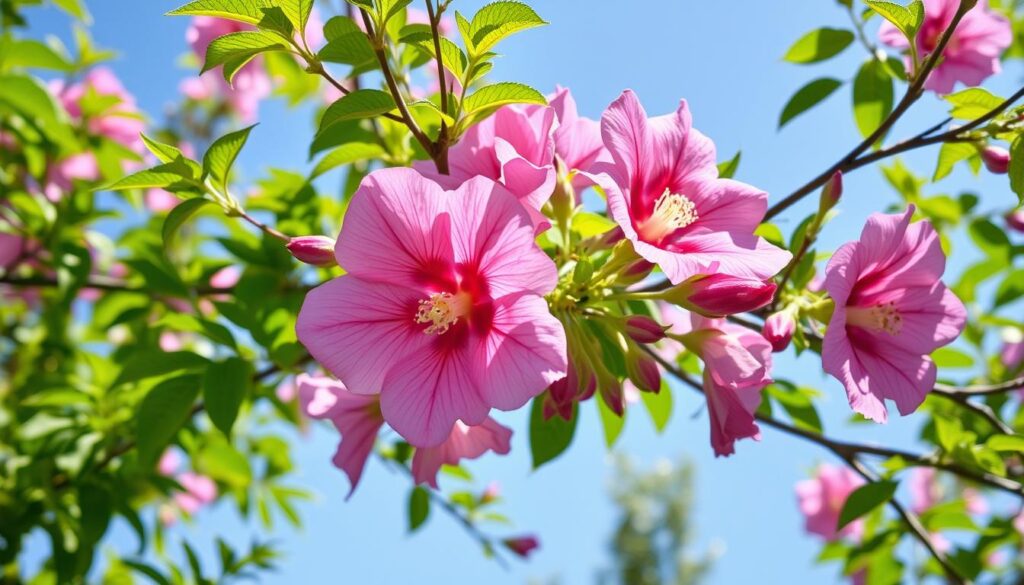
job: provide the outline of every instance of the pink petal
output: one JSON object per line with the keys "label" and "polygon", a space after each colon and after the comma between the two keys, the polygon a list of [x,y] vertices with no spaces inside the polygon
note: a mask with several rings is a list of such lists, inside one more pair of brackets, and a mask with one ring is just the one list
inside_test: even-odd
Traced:
{"label": "pink petal", "polygon": [[414,479],[417,484],[425,483],[436,489],[438,486],[436,476],[442,465],[458,465],[461,459],[475,459],[490,451],[503,455],[509,453],[512,430],[487,417],[481,425],[469,426],[461,422],[457,422],[445,442],[435,447],[417,449],[412,462],[412,471]]}

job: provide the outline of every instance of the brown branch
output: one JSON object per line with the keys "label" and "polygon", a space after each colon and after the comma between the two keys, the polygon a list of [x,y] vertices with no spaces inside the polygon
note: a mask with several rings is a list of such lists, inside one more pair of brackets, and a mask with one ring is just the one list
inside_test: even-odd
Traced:
{"label": "brown branch", "polygon": [[970,396],[997,394],[1015,390],[1024,389],[1024,376],[1007,381],[994,384],[972,385],[960,387],[951,386],[943,384],[936,384],[935,389],[949,395]]}
{"label": "brown branch", "polygon": [[[439,5],[435,15],[432,0],[425,0],[432,33],[434,49],[437,63],[440,92],[440,100],[441,110],[446,116],[448,112],[448,92],[446,78],[446,70],[441,49],[440,36],[440,23],[442,15],[443,7]],[[446,121],[442,118],[438,137],[433,155],[434,161],[438,172],[445,175],[449,174],[448,152],[449,130]]]}

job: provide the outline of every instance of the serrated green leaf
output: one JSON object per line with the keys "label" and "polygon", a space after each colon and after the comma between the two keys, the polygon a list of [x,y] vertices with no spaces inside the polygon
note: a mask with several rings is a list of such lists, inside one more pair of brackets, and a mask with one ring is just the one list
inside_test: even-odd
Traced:
{"label": "serrated green leaf", "polygon": [[193,171],[192,178],[198,178],[202,172],[201,167],[197,162],[190,159],[183,154],[181,150],[174,146],[157,141],[142,133],[140,135],[143,142],[149,151],[163,163],[171,163],[180,160]]}
{"label": "serrated green leaf", "polygon": [[318,57],[321,61],[346,64],[356,67],[364,67],[370,64],[376,66],[377,60],[371,44],[365,33],[357,29],[354,31],[338,35],[331,39],[318,53]]}
{"label": "serrated green leaf", "polygon": [[789,62],[801,64],[815,63],[832,58],[847,48],[853,41],[855,37],[851,31],[824,27],[809,32],[795,42],[784,55],[783,59]]}
{"label": "serrated green leaf", "polygon": [[341,122],[377,116],[387,113],[395,109],[396,105],[390,93],[373,89],[360,89],[347,94],[329,106],[321,119],[318,136],[333,126]]}
{"label": "serrated green leaf", "polygon": [[957,163],[977,155],[977,148],[969,143],[944,143],[940,149],[936,169],[933,176],[933,182],[937,182],[950,174]]}
{"label": "serrated green leaf", "polygon": [[[269,51],[288,50],[288,45],[281,37],[276,34],[260,31],[244,31],[228,34],[214,39],[209,45],[206,52],[204,64],[199,74],[201,74],[221,65],[243,59],[247,62],[258,54]],[[241,67],[234,67],[229,74],[225,71],[225,79],[230,83],[234,74]]]}
{"label": "serrated green leaf", "polygon": [[893,82],[886,69],[884,64],[873,59],[863,64],[855,77],[853,89],[853,104],[854,114],[858,129],[865,138],[871,135],[882,123],[892,111],[894,95]]}
{"label": "serrated green leaf", "polygon": [[203,397],[207,412],[212,422],[224,435],[229,437],[240,408],[249,392],[251,384],[252,370],[249,363],[239,358],[230,358],[224,361],[211,363],[207,369],[203,381]]}
{"label": "serrated green leaf", "polygon": [[530,419],[530,427],[529,431],[532,460],[532,467],[536,469],[562,454],[572,442],[576,428],[578,416],[578,408],[574,405],[572,418],[568,422],[557,415],[545,420],[543,414],[543,397],[538,397],[532,401]]}
{"label": "serrated green leaf", "polygon": [[212,144],[204,155],[203,160],[203,174],[211,180],[216,188],[220,189],[220,193],[227,193],[230,172],[238,155],[255,125],[223,135]]}
{"label": "serrated green leaf", "polygon": [[539,17],[533,9],[524,3],[513,1],[497,1],[484,6],[475,14],[469,26],[467,46],[472,55],[481,55],[487,52],[503,39],[515,33],[547,24],[544,20]]}
{"label": "serrated green leaf", "polygon": [[798,90],[785,105],[780,116],[778,127],[782,128],[789,121],[823,101],[838,89],[843,84],[839,80],[831,78],[820,78],[810,82]]}
{"label": "serrated green leaf", "polygon": [[840,512],[837,530],[841,530],[858,518],[872,511],[892,499],[898,484],[893,481],[883,480],[863,485],[849,495]]}
{"label": "serrated green leaf", "polygon": [[328,20],[324,27],[324,37],[328,42],[346,34],[357,33],[365,35],[365,32],[358,26],[354,20],[345,16],[335,16]]}
{"label": "serrated green leaf", "polygon": [[348,143],[340,146],[328,153],[316,166],[310,176],[311,180],[339,166],[382,157],[385,153],[382,147],[376,144],[368,143]]}
{"label": "serrated green leaf", "polygon": [[897,3],[879,0],[864,0],[871,9],[894,25],[908,40],[912,44],[916,42],[916,35],[920,28],[924,17],[924,5],[918,0],[905,7]]}
{"label": "serrated green leaf", "polygon": [[162,227],[162,237],[163,245],[165,250],[170,249],[173,245],[174,240],[182,225],[205,206],[213,203],[213,201],[203,198],[191,198],[183,201],[174,207],[166,217]]}
{"label": "serrated green leaf", "polygon": [[547,104],[545,97],[538,91],[526,85],[512,82],[503,82],[483,87],[464,99],[462,105],[465,117],[461,122],[460,134],[470,127],[486,118],[502,106],[519,103],[543,105]]}
{"label": "serrated green leaf", "polygon": [[189,418],[193,404],[199,393],[200,378],[194,374],[165,380],[150,390],[141,402],[136,418],[137,446],[139,463],[142,468],[149,469],[155,464],[157,459],[179,430]]}
{"label": "serrated green leaf", "polygon": [[974,120],[988,113],[1002,104],[1004,100],[985,89],[977,87],[971,87],[946,96],[945,100],[951,105],[950,116],[957,119]]}
{"label": "serrated green leaf", "polygon": [[177,191],[188,190],[199,190],[192,177],[192,169],[182,161],[175,161],[170,163],[164,163],[155,167],[134,173],[111,183],[97,188],[96,191],[114,191],[145,188],[160,188]]}
{"label": "serrated green leaf", "polygon": [[165,14],[169,16],[181,15],[188,16],[209,16],[233,20],[253,25],[258,25],[264,16],[263,9],[271,5],[267,0],[195,0]]}
{"label": "serrated green leaf", "polygon": [[415,532],[427,520],[430,510],[430,498],[429,494],[425,488],[417,486],[410,491],[408,502],[408,528],[409,532]]}

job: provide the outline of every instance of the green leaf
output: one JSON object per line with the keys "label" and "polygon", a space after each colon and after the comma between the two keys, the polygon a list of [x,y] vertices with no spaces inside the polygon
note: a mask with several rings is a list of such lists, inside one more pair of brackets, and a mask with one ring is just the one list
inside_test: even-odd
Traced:
{"label": "green leaf", "polygon": [[661,385],[660,391],[656,393],[650,392],[641,392],[640,396],[651,418],[655,428],[658,433],[663,432],[667,425],[672,413],[673,403],[671,389],[667,381],[663,379]]}
{"label": "green leaf", "polygon": [[357,28],[353,31],[336,36],[328,41],[326,45],[320,50],[317,56],[321,61],[345,64],[361,68],[377,63],[376,56],[367,35]]}
{"label": "green leaf", "polygon": [[849,495],[841,510],[837,530],[841,530],[858,518],[872,511],[892,499],[898,484],[893,481],[883,480],[863,485]]}
{"label": "green leaf", "polygon": [[204,177],[209,177],[222,194],[228,192],[228,181],[231,169],[255,124],[244,129],[226,134],[214,141],[204,155],[203,160],[203,171]]}
{"label": "green leaf", "polygon": [[153,377],[161,376],[180,371],[197,371],[207,366],[210,361],[194,353],[185,351],[175,352],[166,352],[154,349],[133,354],[130,360],[126,363],[112,386],[115,387]]}
{"label": "green leaf", "polygon": [[1002,452],[1015,452],[1024,453],[1024,437],[1017,435],[992,435],[986,442],[987,447],[995,451]]}
{"label": "green leaf", "polygon": [[537,397],[532,401],[529,434],[533,468],[536,469],[559,456],[566,450],[571,443],[576,429],[578,416],[578,408],[574,405],[572,418],[567,421],[556,415],[545,421],[543,414],[544,397]]}
{"label": "green leaf", "polygon": [[733,178],[738,170],[741,159],[741,151],[737,151],[737,153],[730,159],[722,162],[717,165],[719,178]]}
{"label": "green leaf", "polygon": [[300,31],[304,38],[306,25],[313,7],[314,0],[273,0],[274,4],[281,9],[286,16],[295,31]]}
{"label": "green leaf", "polygon": [[524,3],[513,1],[500,1],[488,4],[479,10],[474,16],[468,30],[469,36],[465,39],[471,55],[483,55],[503,39],[515,33],[547,24],[544,20],[539,17],[534,10]]}
{"label": "green leaf", "polygon": [[941,368],[969,368],[974,366],[974,360],[970,355],[951,347],[944,347],[936,350],[931,355],[937,366]]}
{"label": "green leaf", "polygon": [[165,219],[162,228],[162,237],[163,245],[165,250],[170,249],[177,234],[182,225],[205,206],[213,203],[213,201],[199,197],[201,198],[194,198],[183,201],[172,209]]}
{"label": "green leaf", "polygon": [[189,419],[193,405],[199,393],[200,379],[197,375],[188,375],[166,380],[151,389],[142,401],[136,416],[137,440],[137,448],[140,467],[147,469],[152,468],[159,456],[181,428]]}
{"label": "green leaf", "polygon": [[822,423],[811,398],[813,391],[779,383],[767,386],[766,393],[776,400],[783,408],[797,427],[821,434],[823,429]]}
{"label": "green leaf", "polygon": [[49,46],[36,40],[26,39],[17,39],[10,37],[3,37],[0,41],[0,68],[5,67],[40,68],[61,71],[72,71],[74,67],[65,56]]}
{"label": "green leaf", "polygon": [[486,118],[498,109],[506,105],[521,103],[543,105],[547,104],[545,96],[535,89],[523,84],[511,82],[502,82],[491,85],[484,86],[463,100],[462,106],[466,116],[461,122],[460,134],[470,127]]}
{"label": "green leaf", "polygon": [[850,30],[827,28],[819,28],[806,34],[795,42],[784,55],[783,59],[793,63],[803,64],[814,63],[829,59],[840,53],[850,45],[856,37]]}
{"label": "green leaf", "polygon": [[1017,300],[1024,296],[1024,269],[1018,269],[1009,273],[1000,284],[996,292],[994,303],[996,307],[1004,306]]}
{"label": "green leaf", "polygon": [[343,35],[353,33],[365,34],[352,18],[345,16],[335,16],[328,20],[324,26],[324,35],[326,40],[330,41]]}
{"label": "green leaf", "polygon": [[980,217],[971,222],[968,228],[968,233],[975,245],[992,259],[1009,262],[1011,243],[1005,232],[986,218]]}
{"label": "green leaf", "polygon": [[321,119],[318,136],[336,124],[347,121],[382,115],[395,109],[396,105],[390,93],[372,89],[360,89],[347,94],[329,106]]}
{"label": "green leaf", "polygon": [[957,119],[973,120],[985,115],[1002,104],[1004,100],[994,95],[982,88],[975,87],[966,89],[949,95],[944,98],[952,105],[950,116]]}
{"label": "green leaf", "polygon": [[599,416],[602,426],[606,447],[610,449],[615,443],[621,434],[624,426],[625,413],[621,416],[617,415],[605,402],[602,398],[594,400],[597,405]]}
{"label": "green leaf", "polygon": [[923,2],[916,0],[906,7],[890,2],[879,0],[864,0],[870,8],[894,25],[897,29],[901,31],[911,44],[915,43],[915,38],[923,22],[924,14]]}
{"label": "green leaf", "polygon": [[229,444],[218,440],[207,445],[195,456],[194,463],[196,471],[235,488],[244,489],[250,487],[252,480],[252,471],[248,459],[236,449]]}
{"label": "green leaf", "polygon": [[943,143],[939,153],[936,169],[933,176],[933,182],[937,182],[950,174],[957,163],[970,158],[978,154],[976,147],[969,143]]}
{"label": "green leaf", "polygon": [[258,25],[264,16],[263,8],[271,5],[265,0],[195,0],[165,14],[169,16],[181,15],[188,16],[210,16],[238,21],[253,25]]}
{"label": "green leaf", "polygon": [[853,106],[856,123],[861,133],[865,138],[871,135],[882,123],[892,111],[893,103],[893,82],[886,69],[884,64],[879,61],[873,59],[864,63],[855,77],[853,89]]}
{"label": "green leaf", "polygon": [[171,163],[165,163],[152,168],[134,173],[111,183],[97,188],[96,191],[114,191],[145,188],[162,188],[175,191],[188,190],[198,190],[198,186],[193,179],[192,170],[184,161],[176,161]]}
{"label": "green leaf", "polygon": [[[204,73],[218,66],[235,61],[242,61],[247,62],[260,53],[278,50],[288,50],[288,45],[279,35],[260,31],[244,31],[228,34],[214,39],[208,46],[205,57],[205,61],[200,73]],[[225,68],[225,78],[230,84],[234,75],[241,66]]]}
{"label": "green leaf", "polygon": [[379,158],[386,154],[380,144],[352,142],[339,146],[327,154],[316,166],[310,176],[311,180],[339,166]]}
{"label": "green leaf", "polygon": [[222,362],[211,363],[207,369],[203,381],[203,395],[208,415],[216,427],[229,437],[240,408],[250,390],[252,373],[251,365],[246,361],[239,358],[230,358]]}
{"label": "green leaf", "polygon": [[56,103],[50,92],[35,78],[25,75],[13,73],[11,74],[0,74],[0,106],[7,106],[15,111],[28,124],[37,128],[52,141],[71,147],[76,145],[64,108]]}
{"label": "green leaf", "polygon": [[842,85],[841,81],[831,78],[820,78],[810,82],[797,91],[786,104],[780,116],[779,128],[781,128],[792,119],[823,101]]}
{"label": "green leaf", "polygon": [[430,498],[429,494],[425,488],[417,486],[410,491],[408,503],[408,528],[409,532],[414,532],[427,520],[430,510]]}
{"label": "green leaf", "polygon": [[159,142],[141,132],[140,136],[148,150],[163,163],[171,163],[180,160],[185,164],[193,171],[191,175],[192,178],[198,178],[202,172],[200,165],[195,161],[185,156],[179,148],[168,144]]}
{"label": "green leaf", "polygon": [[58,7],[85,24],[91,24],[91,17],[84,4],[84,0],[52,0],[54,5]]}
{"label": "green leaf", "polygon": [[1008,171],[1011,189],[1018,197],[1020,205],[1024,205],[1024,134],[1019,134],[1012,142],[1010,150],[1010,161]]}

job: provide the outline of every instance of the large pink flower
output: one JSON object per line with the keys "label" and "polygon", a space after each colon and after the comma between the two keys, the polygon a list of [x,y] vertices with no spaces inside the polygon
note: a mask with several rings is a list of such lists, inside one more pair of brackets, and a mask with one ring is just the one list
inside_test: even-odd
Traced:
{"label": "large pink flower", "polygon": [[417,449],[412,462],[412,473],[416,483],[425,483],[436,489],[438,486],[436,476],[442,465],[456,465],[463,459],[475,459],[490,451],[503,455],[510,451],[511,430],[488,416],[481,425],[469,426],[460,421],[455,424],[447,440],[439,446]]}
{"label": "large pink flower", "polygon": [[796,487],[799,508],[805,519],[805,528],[807,532],[818,535],[829,541],[834,541],[843,536],[849,536],[857,540],[863,532],[863,520],[859,519],[850,523],[841,531],[837,530],[840,513],[849,495],[864,483],[863,479],[849,468],[823,464],[818,467],[814,478],[797,482]]}
{"label": "large pink flower", "polygon": [[730,323],[723,319],[709,319],[693,313],[686,314],[674,308],[664,313],[675,334],[684,335],[684,344],[698,355],[704,364],[703,386],[710,417],[711,443],[717,457],[734,454],[734,441],[745,438],[761,439],[754,415],[761,402],[763,388],[771,383],[771,344],[758,333],[747,328]]}
{"label": "large pink flower", "polygon": [[50,81],[50,90],[58,99],[71,117],[79,121],[83,116],[82,101],[88,92],[93,92],[100,97],[115,97],[120,101],[99,113],[90,115],[88,121],[89,131],[96,135],[103,136],[141,153],[145,149],[139,134],[145,130],[145,122],[137,107],[134,97],[127,91],[113,72],[105,67],[95,67],[86,74],[82,82],[69,85],[60,80]]}
{"label": "large pink flower", "polygon": [[[560,162],[561,170],[565,172],[574,171],[589,172],[595,162],[610,160],[610,156],[604,146],[601,136],[600,124],[595,120],[579,116],[574,98],[567,88],[557,87],[555,93],[548,96],[549,104],[554,111],[558,124],[553,133],[555,144],[555,154]],[[577,194],[592,183],[585,176],[577,175],[571,182]]]}
{"label": "large pink flower", "polygon": [[[940,61],[924,84],[926,88],[941,94],[951,94],[957,81],[967,86],[978,86],[988,77],[1001,71],[1000,54],[1012,44],[1012,32],[1009,20],[989,9],[988,0],[979,0],[976,6],[965,15],[952,35]],[[916,38],[919,55],[922,60],[935,49],[942,35],[952,22],[962,0],[924,0],[925,18],[921,29]],[[885,21],[879,30],[879,37],[882,42],[895,48],[906,49],[910,46],[905,36],[891,23]],[[905,60],[910,68],[910,56]]]}
{"label": "large pink flower", "polygon": [[858,242],[849,242],[838,249],[827,265],[825,287],[836,305],[824,339],[822,355],[824,369],[843,383],[852,409],[877,422],[885,422],[887,418],[885,399],[893,400],[902,416],[914,412],[935,384],[936,368],[928,354],[953,340],[963,331],[967,314],[962,303],[940,280],[945,267],[945,258],[937,233],[929,222],[910,223],[915,208],[911,205],[904,213],[890,215],[878,213],[870,215]]}
{"label": "large pink flower", "polygon": [[603,113],[601,126],[604,143],[615,163],[594,165],[592,178],[605,190],[610,213],[641,257],[660,266],[670,281],[676,284],[696,275],[720,272],[746,278],[764,279],[772,276],[789,262],[790,254],[753,235],[767,209],[767,193],[738,181],[718,178],[714,143],[691,126],[691,114],[684,99],[675,114],[649,118],[634,93],[628,89]]}
{"label": "large pink flower", "polygon": [[475,178],[448,192],[410,168],[377,170],[365,179],[352,200],[335,249],[338,262],[348,273],[310,291],[297,319],[298,339],[354,393],[380,393],[383,418],[410,443],[423,448],[443,443],[458,419],[471,426],[482,424],[491,408],[516,410],[566,373],[566,338],[561,324],[550,314],[543,296],[554,288],[557,280],[555,264],[535,245],[531,220],[513,195],[490,179]]}
{"label": "large pink flower", "polygon": [[[202,100],[215,96],[223,96],[229,106],[243,123],[250,123],[256,120],[260,101],[271,94],[272,84],[262,65],[262,60],[258,56],[237,71],[230,86],[225,81],[221,71],[217,70],[208,71],[198,78],[193,78],[182,81],[181,92],[192,99]],[[195,16],[186,32],[186,39],[193,51],[200,60],[205,59],[206,50],[213,40],[224,35],[253,29],[249,26],[230,20],[207,16]]]}
{"label": "large pink flower", "polygon": [[535,225],[546,226],[546,221],[540,211],[553,192],[556,179],[554,160],[555,143],[552,134],[555,123],[555,110],[549,107],[512,105],[500,108],[494,115],[469,129],[459,142],[449,151],[450,173],[446,175],[438,173],[432,161],[422,161],[415,164],[415,168],[447,189],[453,189],[475,176],[485,177],[501,184],[517,197],[530,214]]}

